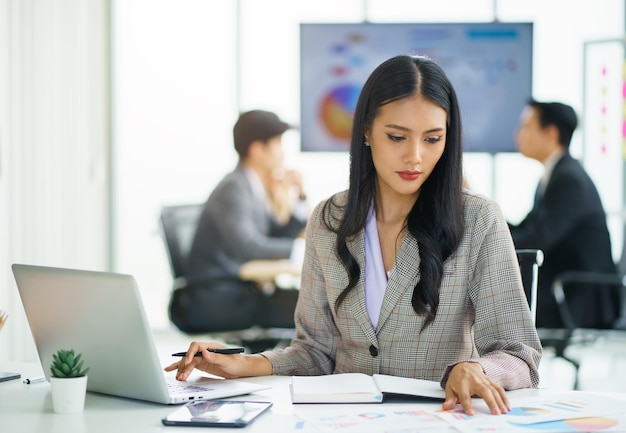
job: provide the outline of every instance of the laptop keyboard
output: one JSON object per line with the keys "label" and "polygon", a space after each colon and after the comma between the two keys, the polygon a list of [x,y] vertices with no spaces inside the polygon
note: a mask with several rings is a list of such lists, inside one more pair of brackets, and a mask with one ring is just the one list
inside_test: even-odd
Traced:
{"label": "laptop keyboard", "polygon": [[167,385],[169,392],[177,394],[192,393],[197,392],[210,391],[214,389],[208,386],[196,385],[187,384],[182,382],[178,383],[168,382]]}

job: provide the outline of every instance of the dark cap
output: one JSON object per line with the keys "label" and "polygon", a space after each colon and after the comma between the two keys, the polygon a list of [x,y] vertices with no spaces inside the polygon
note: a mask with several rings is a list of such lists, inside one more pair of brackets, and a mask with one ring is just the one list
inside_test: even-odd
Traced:
{"label": "dark cap", "polygon": [[282,120],[274,113],[268,111],[258,110],[253,110],[241,114],[234,126],[233,131],[234,145],[237,152],[241,157],[245,157],[252,142],[257,140],[266,141],[273,137],[283,134],[287,130],[293,127]]}

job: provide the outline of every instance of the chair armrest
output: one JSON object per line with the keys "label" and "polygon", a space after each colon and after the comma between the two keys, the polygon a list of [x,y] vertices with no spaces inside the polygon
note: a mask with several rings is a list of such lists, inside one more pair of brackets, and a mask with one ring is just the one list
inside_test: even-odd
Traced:
{"label": "chair armrest", "polygon": [[544,255],[542,250],[538,249],[516,249],[516,253],[518,257],[518,259],[522,260],[527,259],[538,266],[542,266],[544,259]]}
{"label": "chair armrest", "polygon": [[626,287],[626,275],[621,275],[617,273],[582,271],[567,271],[560,274],[557,278],[562,284],[573,283],[594,283]]}
{"label": "chair armrest", "polygon": [[563,286],[569,283],[590,283],[601,284],[618,287],[626,288],[626,275],[621,275],[617,273],[585,271],[566,271],[557,276],[552,285],[552,292],[557,303],[562,320],[566,327],[572,332],[578,327],[574,321],[567,305],[565,292]]}

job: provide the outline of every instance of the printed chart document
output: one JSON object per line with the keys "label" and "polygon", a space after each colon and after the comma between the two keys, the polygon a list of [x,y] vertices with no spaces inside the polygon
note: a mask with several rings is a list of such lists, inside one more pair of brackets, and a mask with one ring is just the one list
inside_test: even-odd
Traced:
{"label": "printed chart document", "polygon": [[[434,407],[440,408],[440,403],[421,403],[394,405],[380,404],[366,405],[362,404],[346,405],[311,405],[298,411],[296,416],[301,420],[301,424],[291,431],[302,433],[438,433],[460,433],[457,429],[437,416]],[[429,407],[432,409],[421,409]]]}
{"label": "printed chart document", "polygon": [[465,433],[498,432],[513,433],[538,431],[547,432],[571,432],[620,431],[624,432],[626,416],[625,401],[606,396],[596,395],[579,391],[575,391],[562,395],[540,396],[510,399],[511,409],[507,414],[496,416],[491,415],[484,401],[478,400],[473,404],[477,415],[469,416],[459,407],[450,411],[438,411],[437,415],[451,424],[460,432]]}
{"label": "printed chart document", "polygon": [[361,373],[344,373],[340,374],[317,376],[293,376],[291,385],[292,403],[382,403],[384,395],[397,395],[432,398],[440,400],[445,400],[445,392],[440,386],[439,382],[433,381],[377,374],[371,376]]}
{"label": "printed chart document", "polygon": [[599,433],[626,432],[626,396],[617,398],[579,391],[524,397],[510,397],[511,411],[504,415],[491,415],[487,405],[479,398],[473,399],[472,403],[477,413],[473,416],[466,415],[459,404],[454,410],[444,411],[439,402],[417,402],[413,404],[347,405],[311,405],[296,412],[300,421],[293,430],[304,433],[320,432],[335,433],[450,433],[535,433],[594,432]]}

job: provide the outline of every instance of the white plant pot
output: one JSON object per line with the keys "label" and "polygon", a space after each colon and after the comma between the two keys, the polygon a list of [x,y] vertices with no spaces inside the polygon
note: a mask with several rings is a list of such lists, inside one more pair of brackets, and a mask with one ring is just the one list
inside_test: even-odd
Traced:
{"label": "white plant pot", "polygon": [[53,406],[55,413],[78,413],[83,411],[85,402],[87,383],[87,376],[71,378],[62,378],[50,377]]}

